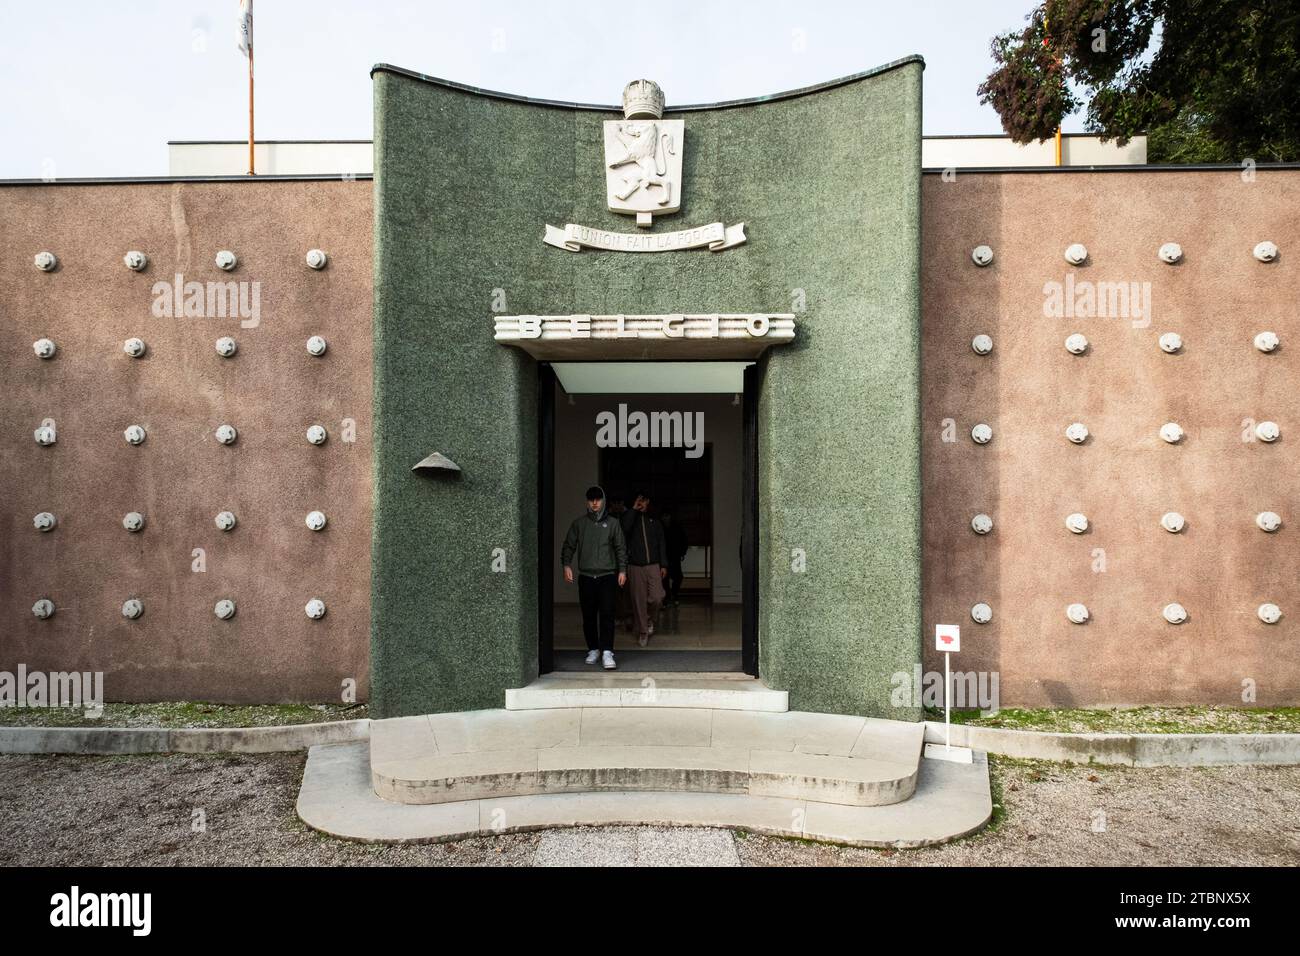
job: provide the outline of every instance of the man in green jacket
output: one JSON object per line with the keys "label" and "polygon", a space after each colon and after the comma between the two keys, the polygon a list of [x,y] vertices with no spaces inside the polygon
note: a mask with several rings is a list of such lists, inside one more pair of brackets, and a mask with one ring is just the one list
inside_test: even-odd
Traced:
{"label": "man in green jacket", "polygon": [[620,521],[607,514],[604,490],[594,484],[586,492],[588,511],[573,521],[563,543],[561,557],[566,583],[574,584],[576,570],[585,641],[588,648],[586,663],[593,664],[602,656],[604,669],[614,669],[616,665],[612,651],[615,631],[615,606],[617,590],[625,585],[627,578],[627,549]]}

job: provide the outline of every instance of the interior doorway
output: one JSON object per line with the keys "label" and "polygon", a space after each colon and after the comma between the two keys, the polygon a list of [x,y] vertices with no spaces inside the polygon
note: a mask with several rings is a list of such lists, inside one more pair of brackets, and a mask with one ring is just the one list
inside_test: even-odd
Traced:
{"label": "interior doorway", "polygon": [[645,548],[634,503],[642,495],[650,501],[643,515],[656,519],[665,547],[664,592],[646,645],[640,645],[628,588],[619,591],[614,646],[618,673],[757,673],[757,600],[751,551],[756,545],[752,363],[543,363],[540,376],[539,546],[539,671],[603,673],[602,666],[585,664],[586,646],[577,586],[565,582],[559,552],[571,522],[585,513],[585,489],[595,483],[606,489],[607,508]]}

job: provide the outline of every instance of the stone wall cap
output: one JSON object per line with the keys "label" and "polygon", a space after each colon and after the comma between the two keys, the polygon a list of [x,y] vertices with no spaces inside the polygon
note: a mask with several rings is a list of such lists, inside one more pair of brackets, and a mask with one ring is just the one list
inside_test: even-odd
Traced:
{"label": "stone wall cap", "polygon": [[[925,65],[923,57],[918,54],[913,54],[867,70],[805,87],[753,97],[712,103],[665,106],[664,114],[710,110],[753,105],[821,92],[887,72],[906,65],[914,64]],[[591,104],[531,97],[487,89],[421,73],[386,63],[376,63],[369,72],[372,77],[377,73],[387,73],[482,96],[541,106],[578,110],[586,110],[622,114],[622,105]]]}

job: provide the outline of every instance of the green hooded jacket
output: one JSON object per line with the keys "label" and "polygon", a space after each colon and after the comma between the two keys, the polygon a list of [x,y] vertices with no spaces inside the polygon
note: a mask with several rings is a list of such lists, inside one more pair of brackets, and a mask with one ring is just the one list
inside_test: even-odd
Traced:
{"label": "green hooded jacket", "polygon": [[595,576],[616,572],[625,574],[627,567],[627,552],[625,539],[620,522],[607,513],[607,501],[602,490],[602,505],[598,514],[588,510],[572,522],[561,550],[561,562],[564,567],[573,567],[577,574]]}

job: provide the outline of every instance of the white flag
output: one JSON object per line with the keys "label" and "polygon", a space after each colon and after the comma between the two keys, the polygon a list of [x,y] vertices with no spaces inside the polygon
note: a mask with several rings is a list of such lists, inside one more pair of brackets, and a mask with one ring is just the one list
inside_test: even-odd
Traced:
{"label": "white flag", "polygon": [[246,56],[250,56],[253,44],[253,0],[240,0],[239,7],[239,29],[238,49]]}

